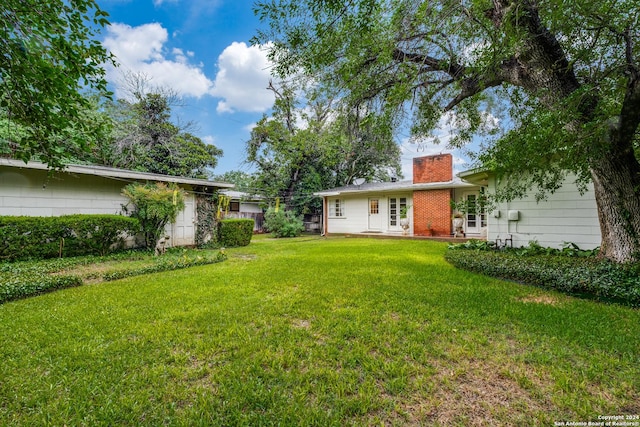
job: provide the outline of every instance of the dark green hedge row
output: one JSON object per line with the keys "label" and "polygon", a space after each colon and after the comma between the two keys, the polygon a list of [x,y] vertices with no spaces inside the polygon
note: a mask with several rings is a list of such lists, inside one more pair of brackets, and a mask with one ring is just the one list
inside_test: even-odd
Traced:
{"label": "dark green hedge row", "polygon": [[586,294],[605,300],[611,300],[633,306],[640,306],[640,265],[620,265],[593,257],[575,257],[538,255],[532,256],[522,256],[515,253],[490,251],[450,249],[445,252],[445,259],[456,267],[486,275],[556,290],[571,294]]}
{"label": "dark green hedge row", "polygon": [[105,272],[101,277],[106,281],[150,273],[174,270],[194,266],[217,263],[226,260],[227,256],[223,252],[212,253],[208,251],[201,253],[196,253],[184,251],[180,253],[172,253],[159,257],[154,257],[148,252],[135,252],[129,251],[125,253],[111,254],[105,257],[98,257],[90,256],[61,259],[39,260],[0,264],[0,304],[4,302],[41,294],[59,289],[83,285],[83,279],[76,275],[58,275],[54,273],[64,270],[71,270],[75,267],[117,260],[139,261],[146,260],[153,263],[142,267],[137,267],[140,263],[132,263],[130,268],[125,267],[120,270]]}
{"label": "dark green hedge row", "polygon": [[12,217],[8,216],[0,217],[0,260],[9,260],[40,259],[64,256],[73,256],[93,254],[103,255],[124,242],[125,235],[133,235],[139,231],[139,224],[135,219],[118,215],[70,215],[57,217]]}
{"label": "dark green hedge row", "polygon": [[44,274],[31,274],[29,275],[16,276],[0,283],[0,303],[45,293],[60,289],[82,285],[82,280],[77,276],[56,276]]}
{"label": "dark green hedge row", "polygon": [[218,245],[222,247],[233,247],[246,246],[250,244],[253,235],[254,223],[254,219],[225,219],[220,221],[218,228]]}
{"label": "dark green hedge row", "polygon": [[226,260],[227,256],[223,252],[219,252],[211,256],[180,256],[182,257],[167,256],[157,257],[155,264],[135,269],[128,269],[106,273],[102,276],[105,281],[110,281],[140,275],[173,270],[181,269],[195,266],[212,264],[221,262]]}

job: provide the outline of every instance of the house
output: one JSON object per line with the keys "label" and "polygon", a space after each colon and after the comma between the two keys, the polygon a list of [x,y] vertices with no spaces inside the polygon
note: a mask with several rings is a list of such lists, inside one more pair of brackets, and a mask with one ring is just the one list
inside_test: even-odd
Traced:
{"label": "house", "polygon": [[[325,235],[336,233],[366,233],[403,234],[400,218],[402,210],[407,210],[409,221],[407,234],[417,236],[444,236],[449,237],[453,234],[452,219],[453,210],[452,203],[464,202],[474,206],[480,199],[483,186],[465,181],[453,176],[453,159],[451,154],[437,154],[413,159],[413,180],[378,183],[366,183],[341,187],[315,193],[323,198],[323,230]],[[464,232],[467,237],[483,237],[486,227],[486,214],[482,213],[468,212],[464,219]]]}
{"label": "house", "polygon": [[211,195],[214,191],[233,187],[233,184],[213,182],[205,180],[140,172],[90,165],[70,165],[61,171],[49,171],[47,165],[36,162],[25,163],[19,160],[0,158],[0,216],[57,216],[75,214],[120,214],[128,199],[121,194],[123,187],[132,182],[156,182],[175,183],[186,192],[185,208],[179,215],[175,223],[168,225],[166,231],[170,237],[170,246],[187,246],[195,244],[198,222],[198,205],[211,199]]}
{"label": "house", "polygon": [[[559,248],[567,242],[574,243],[583,249],[593,249],[601,244],[601,234],[594,191],[591,183],[582,195],[576,186],[574,177],[568,177],[560,188],[546,199],[538,202],[532,192],[527,197],[507,202],[497,202],[487,216],[487,240],[494,241],[504,244],[506,239],[515,247],[525,246],[534,241],[543,246]],[[504,184],[492,172],[472,170],[457,174],[462,180],[486,188],[487,195],[494,194],[497,188]]]}
{"label": "house", "polygon": [[220,193],[229,197],[230,199],[228,212],[226,216],[228,218],[249,218],[254,220],[254,232],[263,232],[264,212],[261,206],[264,198],[257,195],[253,195],[243,192],[231,190],[222,190]]}

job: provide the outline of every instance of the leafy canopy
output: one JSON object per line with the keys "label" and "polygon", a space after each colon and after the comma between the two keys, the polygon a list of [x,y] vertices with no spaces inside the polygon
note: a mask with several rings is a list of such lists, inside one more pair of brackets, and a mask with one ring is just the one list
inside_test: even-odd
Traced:
{"label": "leafy canopy", "polygon": [[280,198],[289,209],[293,209],[300,213],[312,213],[321,211],[321,200],[313,195],[314,192],[351,183],[356,178],[363,178],[369,181],[384,181],[400,173],[399,150],[389,132],[382,133],[373,124],[377,118],[367,115],[365,111],[341,102],[337,97],[326,96],[304,87],[300,89],[288,83],[277,88],[271,84],[271,89],[277,94],[272,117],[263,117],[252,130],[250,139],[247,143],[247,162],[257,167],[253,185],[260,189],[260,193],[271,199]]}
{"label": "leafy canopy", "polygon": [[[478,135],[486,137],[480,161],[500,174],[517,171],[522,178],[511,197],[515,197],[531,184],[536,184],[541,191],[554,190],[567,171],[576,172],[583,182],[591,179],[590,167],[598,156],[605,156],[610,147],[606,136],[612,121],[620,117],[631,76],[640,71],[640,10],[635,1],[547,0],[462,0],[404,0],[390,1],[368,0],[281,0],[256,2],[255,11],[261,20],[269,23],[270,28],[258,33],[253,42],[273,41],[270,54],[281,76],[294,75],[302,70],[331,91],[343,94],[354,104],[366,105],[369,112],[377,114],[398,131],[409,124],[412,134],[418,137],[429,136],[443,116],[453,122],[452,146],[461,147]],[[628,122],[636,152],[640,147],[637,128],[640,115],[636,112]]]}
{"label": "leafy canopy", "polygon": [[[6,134],[13,132],[9,127],[18,126],[19,138],[14,139],[13,156],[27,161],[34,156],[54,167],[62,167],[69,149],[87,150],[87,146],[83,139],[77,137],[78,133],[94,133],[91,123],[83,113],[90,101],[81,94],[86,89],[91,88],[101,93],[108,93],[103,65],[114,60],[95,37],[100,29],[108,25],[107,13],[101,10],[94,0],[75,0],[70,2],[63,0],[3,0],[0,5],[0,108],[3,114],[2,124],[7,126]],[[63,140],[68,144],[58,144]]]}

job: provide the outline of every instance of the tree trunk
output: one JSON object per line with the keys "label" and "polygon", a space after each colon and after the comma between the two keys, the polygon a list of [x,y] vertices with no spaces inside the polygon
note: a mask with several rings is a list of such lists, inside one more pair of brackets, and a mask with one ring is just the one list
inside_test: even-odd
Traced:
{"label": "tree trunk", "polygon": [[602,237],[601,250],[601,256],[619,263],[640,261],[640,175],[637,161],[632,152],[623,155],[604,157],[592,162],[591,169]]}

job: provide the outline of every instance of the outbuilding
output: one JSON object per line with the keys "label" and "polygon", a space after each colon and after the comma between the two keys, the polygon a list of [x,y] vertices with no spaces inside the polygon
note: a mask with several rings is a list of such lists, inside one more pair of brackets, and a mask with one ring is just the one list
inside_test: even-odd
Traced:
{"label": "outbuilding", "polygon": [[167,226],[171,246],[190,246],[195,244],[198,224],[198,204],[207,205],[215,191],[232,188],[233,184],[197,179],[141,172],[91,165],[69,165],[63,170],[51,171],[44,163],[32,162],[25,163],[19,160],[0,158],[0,216],[58,216],[76,214],[121,214],[128,201],[121,193],[125,186],[134,182],[142,183],[153,182],[175,183],[186,192],[185,207],[174,223]]}

